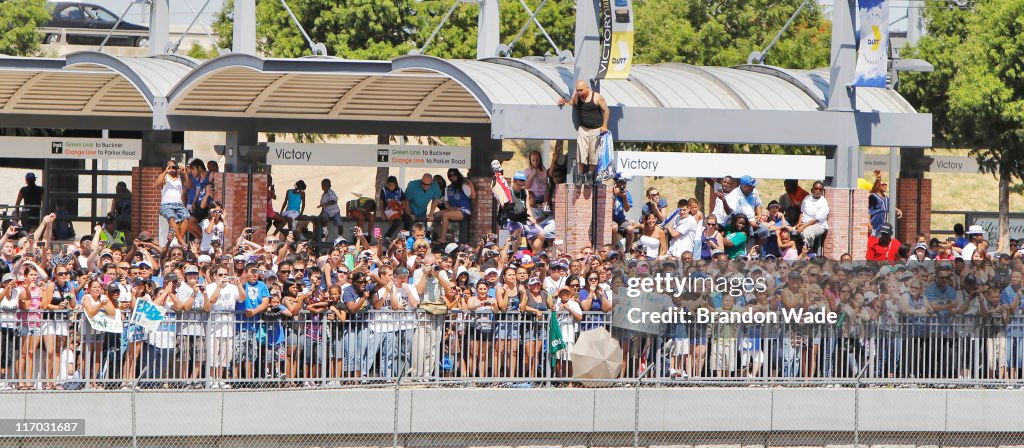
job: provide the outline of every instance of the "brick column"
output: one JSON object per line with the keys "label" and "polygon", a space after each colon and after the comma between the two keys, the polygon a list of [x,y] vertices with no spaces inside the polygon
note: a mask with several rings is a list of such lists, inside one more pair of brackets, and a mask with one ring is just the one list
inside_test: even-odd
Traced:
{"label": "brick column", "polygon": [[869,226],[868,199],[869,192],[859,189],[826,188],[824,195],[829,204],[828,233],[824,246],[824,256],[830,259],[838,259],[843,253],[848,253],[856,260],[863,260],[866,254],[867,244],[867,234]]}
{"label": "brick column", "polygon": [[[593,220],[597,221],[597,236],[594,244],[599,245],[612,243],[611,219],[613,199],[611,195],[611,190],[605,185],[598,185],[595,190],[588,186],[580,187],[570,184],[561,184],[556,186],[554,206],[556,227],[556,238],[564,240],[565,244],[564,250],[571,252],[592,244],[591,235]],[[595,200],[597,204],[597,216],[593,213]]]}
{"label": "brick column", "polygon": [[930,237],[932,197],[932,184],[931,179],[919,178],[898,178],[897,183],[897,206],[902,212],[902,218],[898,222],[896,230],[896,236],[901,242],[909,244],[915,241],[918,233],[922,233]]}
{"label": "brick column", "polygon": [[470,179],[476,192],[470,224],[469,233],[467,242],[474,242],[482,236],[497,231],[493,227],[493,222],[496,211],[494,197],[491,191],[491,177],[474,177]]}
{"label": "brick column", "polygon": [[217,199],[222,205],[224,209],[225,227],[225,236],[232,244],[246,225],[248,208],[251,201],[251,226],[255,231],[253,238],[254,242],[261,243],[265,240],[266,220],[267,174],[253,174],[252,196],[249,195],[247,186],[248,180],[248,173],[219,173],[214,178]]}
{"label": "brick column", "polygon": [[[247,173],[218,173],[214,178],[216,200],[223,205],[225,212],[225,236],[231,244],[246,225],[247,210],[251,201],[252,215],[252,226],[255,230],[253,240],[262,243],[265,239],[266,218],[267,174],[253,174],[253,195],[249,196],[247,187],[248,177]],[[133,239],[140,231],[147,230],[159,236],[162,217],[159,217],[160,191],[152,185],[163,169],[156,167],[137,167],[132,169],[133,213],[129,240]]]}
{"label": "brick column", "polygon": [[148,230],[154,234],[158,234],[160,215],[159,217],[160,190],[155,188],[153,184],[164,168],[158,167],[133,167],[132,172],[132,206],[131,229],[126,239],[131,242],[142,230]]}

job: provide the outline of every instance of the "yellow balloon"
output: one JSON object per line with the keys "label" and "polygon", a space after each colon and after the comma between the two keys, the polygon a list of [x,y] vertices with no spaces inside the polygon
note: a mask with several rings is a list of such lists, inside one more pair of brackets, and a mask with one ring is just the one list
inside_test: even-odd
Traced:
{"label": "yellow balloon", "polygon": [[862,189],[867,191],[871,191],[872,187],[873,187],[874,183],[866,179],[862,178],[858,178],[857,188]]}

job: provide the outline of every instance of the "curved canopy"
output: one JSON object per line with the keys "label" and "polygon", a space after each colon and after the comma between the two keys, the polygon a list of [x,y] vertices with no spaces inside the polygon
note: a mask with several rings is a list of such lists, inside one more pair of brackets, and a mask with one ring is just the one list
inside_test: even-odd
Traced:
{"label": "curved canopy", "polygon": [[[447,60],[426,56],[404,56],[391,61],[354,61],[331,58],[268,59],[233,53],[202,62],[179,56],[143,57],[118,57],[96,52],[79,52],[62,59],[0,58],[0,115],[78,115],[148,119],[152,129],[231,129],[247,119],[261,129],[315,123],[325,133],[345,129],[345,123],[372,123],[397,126],[396,133],[415,123],[440,134],[465,125],[490,125],[492,138],[571,138],[572,117],[556,106],[557,99],[573,92],[573,66],[537,60],[494,58],[479,60]],[[648,128],[663,120],[690,121],[704,111],[731,126],[751,121],[768,130],[770,122],[791,121],[815,122],[819,115],[791,115],[824,111],[829,84],[827,69],[789,70],[769,66],[701,67],[676,63],[634,66],[629,79],[601,81],[601,91],[613,113],[611,124],[620,140],[647,141],[725,141],[719,138],[705,140],[699,131],[690,136],[679,130]],[[866,114],[918,115],[897,92],[887,89],[857,89],[857,113]],[[866,135],[892,132],[864,117]],[[815,144],[821,137],[794,140],[793,144]],[[735,142],[757,142],[757,131]],[[878,141],[867,138],[861,142],[897,145]],[[763,138],[765,143],[778,141],[781,137]]]}

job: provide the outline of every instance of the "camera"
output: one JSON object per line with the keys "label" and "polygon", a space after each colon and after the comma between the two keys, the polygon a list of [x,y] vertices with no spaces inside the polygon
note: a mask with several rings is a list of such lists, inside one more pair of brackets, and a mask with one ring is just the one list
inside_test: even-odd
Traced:
{"label": "camera", "polygon": [[434,265],[433,264],[432,269],[434,272],[438,272],[441,271],[441,267],[438,265]]}

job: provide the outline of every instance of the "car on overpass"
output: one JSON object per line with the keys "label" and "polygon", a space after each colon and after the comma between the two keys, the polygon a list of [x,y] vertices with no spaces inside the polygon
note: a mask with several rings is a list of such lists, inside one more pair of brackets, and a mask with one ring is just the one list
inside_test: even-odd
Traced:
{"label": "car on overpass", "polygon": [[58,43],[60,39],[60,29],[64,30],[66,43],[82,45],[98,45],[102,43],[107,33],[113,30],[106,45],[119,46],[131,46],[142,47],[148,45],[148,35],[144,35],[138,32],[148,32],[148,27],[123,21],[118,24],[118,16],[102,6],[88,3],[68,2],[49,2],[45,5],[51,15],[51,19],[42,26],[48,30],[44,37],[44,42],[48,44]]}

